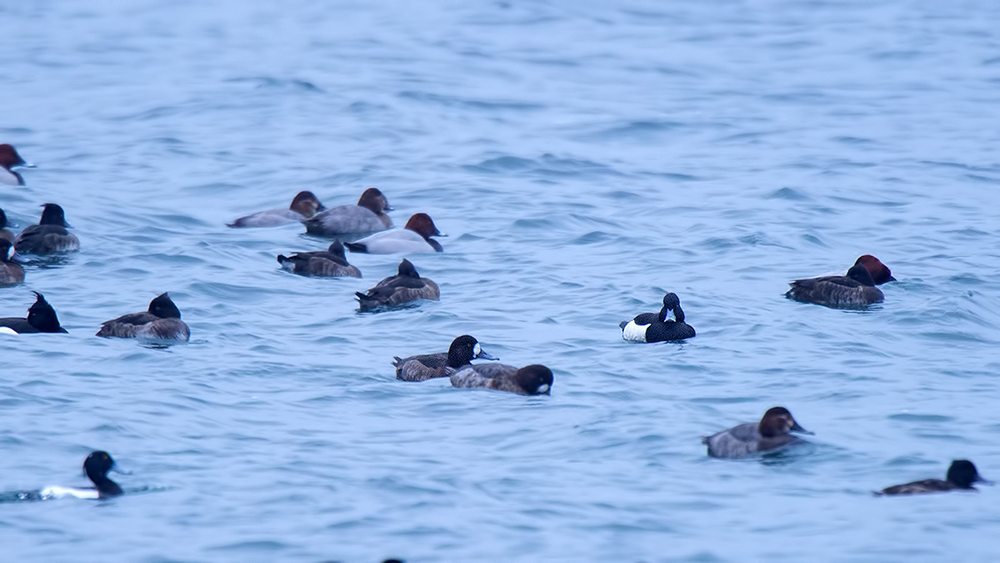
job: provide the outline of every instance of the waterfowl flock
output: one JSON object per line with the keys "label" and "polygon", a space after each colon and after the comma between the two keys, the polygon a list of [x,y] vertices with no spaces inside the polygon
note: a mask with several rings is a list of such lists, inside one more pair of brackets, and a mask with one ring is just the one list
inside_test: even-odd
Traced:
{"label": "waterfowl flock", "polygon": [[[309,235],[334,239],[326,250],[298,252],[276,256],[281,268],[295,275],[334,278],[363,278],[359,268],[348,263],[345,251],[376,255],[444,252],[442,245],[432,237],[444,237],[427,213],[414,213],[402,229],[395,229],[387,213],[393,210],[384,194],[377,187],[364,190],[356,205],[342,205],[326,208],[312,191],[300,191],[288,207],[265,210],[241,217],[226,225],[232,228],[261,228],[300,223]],[[479,341],[468,334],[455,337],[447,351],[394,357],[395,379],[411,383],[447,377],[453,387],[502,391],[523,395],[549,395],[555,378],[550,367],[537,363],[519,367],[501,363],[483,350]],[[64,208],[55,203],[45,203],[38,223],[16,234],[8,229],[6,213],[0,208],[0,288],[26,283],[23,255],[52,256],[79,251],[80,243],[66,220]],[[877,258],[868,254],[860,256],[844,275],[830,275],[792,280],[785,295],[790,300],[840,309],[860,309],[886,300],[879,286],[896,280],[889,269]],[[811,434],[797,422],[788,409],[778,406],[768,409],[759,421],[744,423],[702,438],[711,458],[743,458],[773,454],[808,443],[794,434]],[[191,331],[167,292],[150,300],[147,310],[128,314],[103,322],[96,333],[97,337],[134,339],[162,344],[189,342]],[[365,292],[355,291],[359,312],[385,313],[401,306],[419,306],[420,301],[441,299],[438,283],[420,275],[411,260],[404,258],[398,264],[397,274],[384,278]],[[667,292],[657,313],[643,312],[619,324],[622,340],[638,343],[681,342],[696,336],[675,293]],[[875,495],[901,495],[960,490],[975,491],[974,483],[988,483],[969,460],[955,460],[947,471],[946,480],[928,479],[884,488]],[[84,492],[55,487],[42,490],[41,498],[61,496],[102,499],[123,495],[122,489],[106,475],[116,466],[108,452],[94,451],[84,461],[84,471],[96,488]],[[56,311],[41,293],[34,292],[35,300],[28,309],[27,317],[0,317],[0,335],[68,332],[60,324]],[[22,186],[26,182],[17,169],[29,166],[12,145],[0,146],[0,182]]]}

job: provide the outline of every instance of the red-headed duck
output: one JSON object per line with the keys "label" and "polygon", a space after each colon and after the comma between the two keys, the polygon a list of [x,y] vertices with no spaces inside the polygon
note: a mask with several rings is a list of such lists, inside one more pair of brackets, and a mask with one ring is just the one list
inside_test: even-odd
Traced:
{"label": "red-headed duck", "polygon": [[[679,298],[673,293],[667,293],[663,299],[663,306],[658,313],[644,313],[636,316],[633,320],[620,323],[623,339],[634,342],[649,342],[676,341],[694,337],[696,334],[694,328],[685,323],[685,315],[680,306]],[[668,320],[667,316],[671,313],[675,316],[673,320]]]}
{"label": "red-headed duck", "polygon": [[362,274],[357,267],[347,262],[343,246],[339,241],[334,241],[329,247],[327,251],[299,252],[287,257],[283,255],[278,255],[277,260],[284,269],[296,274],[305,276],[328,277],[350,277],[361,278]]}
{"label": "red-headed duck", "polygon": [[793,432],[811,434],[796,422],[789,411],[783,407],[774,407],[766,411],[759,423],[745,423],[701,439],[707,447],[708,456],[722,458],[737,458],[775,450],[787,446],[806,443],[804,441],[788,433]]}
{"label": "red-headed duck", "polygon": [[992,485],[993,483],[984,479],[979,475],[975,466],[970,460],[954,460],[947,471],[946,480],[934,479],[929,479],[888,487],[874,494],[879,495],[905,495],[956,490],[967,490],[976,491],[973,483],[978,482]]}
{"label": "red-headed duck", "polygon": [[857,308],[884,301],[884,294],[875,285],[894,280],[889,269],[872,255],[864,255],[859,258],[846,274],[796,280],[790,283],[791,289],[784,295],[797,301],[818,304],[833,308]]}
{"label": "red-headed duck", "polygon": [[392,306],[423,299],[430,300],[438,300],[440,296],[439,288],[436,283],[429,279],[420,277],[412,263],[405,259],[398,266],[398,274],[384,279],[365,293],[356,292],[362,312],[383,306]]}
{"label": "red-headed duck", "polygon": [[15,248],[18,253],[42,255],[78,251],[80,247],[78,238],[67,231],[68,224],[65,219],[64,211],[59,205],[52,203],[43,204],[43,211],[38,225],[32,225],[24,229],[15,240]]}
{"label": "red-headed duck", "polygon": [[356,205],[345,205],[334,207],[316,215],[305,222],[307,233],[317,236],[330,237],[347,234],[368,233],[382,231],[392,226],[392,221],[385,212],[392,210],[385,196],[377,188],[369,188],[364,191]]}
{"label": "red-headed duck", "polygon": [[102,337],[129,338],[163,341],[167,340],[182,341],[188,341],[190,336],[190,329],[181,319],[181,313],[167,293],[163,293],[152,300],[149,305],[147,311],[124,315],[115,319],[104,322],[96,336]]}
{"label": "red-headed duck", "polygon": [[56,313],[41,293],[33,292],[36,296],[36,300],[29,309],[27,318],[0,318],[0,334],[56,333],[67,333],[65,329],[60,326]]}
{"label": "red-headed duck", "polygon": [[453,387],[501,390],[527,395],[550,394],[553,382],[553,375],[550,369],[541,364],[531,365],[519,369],[513,366],[502,364],[471,364],[458,370],[449,377]]}
{"label": "red-headed duck", "polygon": [[423,381],[433,378],[448,377],[460,368],[471,364],[471,360],[475,359],[498,360],[485,352],[478,341],[470,335],[463,335],[453,340],[447,352],[412,356],[404,358],[394,357],[395,372],[397,379],[405,381]]}
{"label": "red-headed duck", "polygon": [[283,208],[270,209],[239,218],[226,226],[238,228],[247,227],[270,227],[294,223],[300,223],[314,216],[318,212],[326,209],[311,191],[301,191],[295,196],[287,209]]}
{"label": "red-headed duck", "polygon": [[13,146],[9,144],[0,144],[0,183],[12,185],[25,185],[23,177],[13,169],[17,167],[33,168],[33,165],[26,163]]}
{"label": "red-headed duck", "polygon": [[353,252],[376,254],[443,252],[443,247],[431,236],[444,236],[438,230],[430,216],[425,213],[418,213],[411,216],[403,229],[399,229],[380,232],[354,242],[345,243],[346,247]]}

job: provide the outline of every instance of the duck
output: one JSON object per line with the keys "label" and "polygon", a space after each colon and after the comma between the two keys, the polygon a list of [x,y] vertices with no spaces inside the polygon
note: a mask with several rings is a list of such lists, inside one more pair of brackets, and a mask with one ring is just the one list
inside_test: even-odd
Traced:
{"label": "duck", "polygon": [[335,240],[326,251],[302,252],[295,253],[290,256],[278,255],[277,260],[283,269],[302,276],[331,277],[350,277],[361,278],[362,274],[357,267],[347,262],[343,244]]}
{"label": "duck", "polygon": [[24,269],[20,264],[13,260],[14,252],[12,242],[6,239],[0,237],[0,287],[11,287],[24,282]]}
{"label": "duck", "polygon": [[871,304],[884,302],[884,294],[876,285],[896,280],[891,275],[891,271],[875,257],[870,255],[862,255],[844,275],[835,275],[795,280],[789,284],[791,288],[786,292],[785,296],[797,301],[822,305],[832,308],[861,308]]}
{"label": "duck", "polygon": [[25,162],[12,145],[8,144],[0,144],[0,183],[22,186],[25,185],[24,179],[18,172],[12,169],[18,167],[33,168],[34,166]]}
{"label": "duck", "polygon": [[888,487],[874,493],[878,496],[889,495],[905,495],[958,490],[966,490],[977,491],[972,484],[976,482],[991,485],[994,484],[980,476],[974,464],[968,460],[953,460],[947,472],[945,480],[935,479],[929,479]]}
{"label": "duck", "polygon": [[385,212],[393,210],[383,193],[376,188],[369,188],[364,191],[356,205],[345,205],[334,207],[316,215],[305,221],[307,233],[315,236],[330,237],[349,234],[368,233],[386,230],[392,226],[392,221]]}
{"label": "duck", "polygon": [[432,280],[420,277],[412,263],[408,259],[403,259],[398,268],[398,274],[383,279],[365,293],[355,292],[362,311],[370,310],[382,306],[392,306],[423,299],[430,300],[439,300],[440,292],[437,284]]}
{"label": "duck", "polygon": [[15,241],[15,248],[18,253],[42,255],[78,251],[80,247],[80,243],[77,237],[67,231],[68,223],[66,222],[63,208],[57,204],[47,202],[43,207],[43,211],[38,225],[32,225],[24,229],[17,237]]}
{"label": "duck", "polygon": [[789,446],[807,443],[805,441],[788,433],[793,432],[812,435],[795,421],[790,412],[785,407],[773,407],[766,411],[759,423],[745,423],[703,438],[701,442],[707,446],[708,456],[720,458],[740,458]]}
{"label": "duck", "polygon": [[429,237],[436,236],[443,236],[437,228],[430,216],[425,213],[418,213],[411,216],[404,228],[379,232],[354,242],[348,242],[344,245],[353,252],[373,254],[416,253],[442,252],[443,248],[440,243]]}
{"label": "duck", "polygon": [[294,223],[300,223],[312,217],[318,212],[327,210],[311,191],[300,191],[293,199],[288,208],[278,208],[266,210],[236,219],[231,223],[227,224],[228,227],[236,228],[259,227],[270,227]]}
{"label": "duck", "polygon": [[46,300],[41,293],[33,292],[37,299],[29,309],[27,318],[0,318],[0,334],[56,333],[68,333],[65,329],[60,326],[56,312]]}
{"label": "duck", "polygon": [[453,340],[447,352],[412,356],[404,358],[395,357],[392,364],[395,368],[396,378],[405,381],[423,381],[434,378],[448,377],[460,368],[471,364],[471,360],[475,359],[496,360],[500,359],[485,352],[476,338],[469,335],[462,335]]}
{"label": "duck", "polygon": [[[684,313],[680,306],[679,298],[673,293],[667,293],[663,299],[663,306],[658,313],[643,313],[637,316],[631,321],[624,321],[620,323],[623,340],[635,342],[647,342],[678,341],[696,336],[695,329],[686,323]],[[668,320],[667,316],[672,312],[674,316],[674,320]]]}
{"label": "duck", "polygon": [[112,457],[106,451],[94,451],[87,456],[83,465],[84,472],[96,487],[92,489],[77,489],[54,486],[43,489],[40,494],[42,499],[55,498],[69,496],[82,499],[106,499],[124,495],[123,489],[106,475],[111,471],[121,472]]}
{"label": "duck", "polygon": [[147,311],[129,314],[104,322],[95,336],[102,337],[125,338],[134,338],[152,340],[165,340],[188,341],[190,336],[190,329],[181,319],[181,313],[166,292],[152,299],[149,305]]}
{"label": "duck", "polygon": [[0,209],[0,240],[7,240],[13,243],[16,238],[12,231],[7,228],[8,224],[6,215],[3,209]]}
{"label": "duck", "polygon": [[526,395],[550,394],[553,381],[553,375],[550,369],[544,365],[536,364],[518,368],[504,364],[470,364],[459,369],[450,375],[450,380],[453,387],[501,390]]}

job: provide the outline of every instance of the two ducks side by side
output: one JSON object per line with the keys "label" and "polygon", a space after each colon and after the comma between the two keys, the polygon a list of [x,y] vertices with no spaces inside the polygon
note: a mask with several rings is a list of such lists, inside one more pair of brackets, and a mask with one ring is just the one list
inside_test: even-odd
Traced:
{"label": "two ducks side by side", "polygon": [[289,207],[270,209],[239,218],[226,225],[235,228],[260,227],[270,227],[303,222],[312,217],[318,212],[327,210],[311,191],[300,191],[293,199]]}
{"label": "two ducks side by side", "polygon": [[791,288],[786,292],[785,296],[797,301],[822,305],[833,308],[861,308],[871,304],[884,302],[884,293],[875,286],[891,281],[896,281],[888,267],[872,255],[862,255],[844,275],[825,276],[796,280],[790,283]]}
{"label": "two ducks side by side", "polygon": [[448,377],[459,369],[472,364],[470,360],[477,359],[496,360],[500,359],[485,352],[478,341],[470,335],[462,335],[453,340],[449,348],[448,352],[410,356],[405,358],[395,357],[392,365],[396,368],[395,373],[397,379],[405,381],[423,381],[434,378]]}
{"label": "two ducks side by side", "polygon": [[96,335],[100,337],[127,338],[134,338],[142,340],[173,341],[188,341],[190,337],[189,327],[181,319],[181,313],[167,293],[163,293],[152,300],[149,305],[147,311],[129,314],[104,322]]}
{"label": "two ducks side by side", "polygon": [[[632,321],[624,321],[619,325],[622,330],[622,336],[624,340],[636,342],[649,342],[676,341],[694,337],[696,333],[694,328],[685,323],[685,315],[680,306],[679,298],[673,293],[667,293],[663,299],[663,306],[658,313],[644,313],[637,315]],[[668,321],[667,316],[672,313],[675,318]]]}
{"label": "two ducks side by side", "polygon": [[278,255],[277,260],[283,269],[302,276],[329,277],[350,277],[361,278],[362,274],[357,267],[347,262],[343,244],[335,240],[326,251],[302,252],[295,253],[290,256]]}
{"label": "two ducks side by side", "polygon": [[381,307],[398,305],[423,299],[430,300],[440,300],[440,290],[435,282],[427,278],[420,277],[412,263],[408,259],[403,259],[399,266],[397,275],[388,277],[380,281],[365,293],[356,292],[360,310],[366,311]]}

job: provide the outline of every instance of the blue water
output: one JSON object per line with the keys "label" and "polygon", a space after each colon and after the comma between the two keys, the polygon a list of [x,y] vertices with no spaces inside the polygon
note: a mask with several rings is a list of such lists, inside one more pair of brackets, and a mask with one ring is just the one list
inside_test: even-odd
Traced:
{"label": "blue water", "polygon": [[[382,561],[695,561],[992,562],[1000,559],[998,490],[886,499],[869,493],[887,485],[943,475],[951,459],[971,458],[987,478],[1000,479],[999,362],[1000,269],[1000,5],[992,2],[568,2],[321,2],[317,0],[91,3],[54,0],[0,4],[5,46],[0,52],[0,137],[40,167],[25,171],[27,187],[0,186],[0,205],[21,227],[36,222],[42,202],[60,202],[83,247],[62,265],[29,268],[24,286],[0,290],[0,316],[23,315],[37,290],[47,295],[70,334],[0,339],[0,493],[87,484],[78,469],[90,449],[106,449],[133,474],[116,477],[130,495],[111,501],[0,502],[4,561]],[[442,300],[381,314],[358,314],[353,294],[395,271],[399,257],[349,256],[365,279],[306,279],[278,271],[277,254],[325,247],[298,228],[227,230],[225,222],[254,211],[286,205],[298,190],[312,189],[326,205],[353,203],[368,185],[386,193],[398,225],[415,212],[428,212],[447,237],[444,254],[412,256],[418,270],[441,285]],[[508,364],[545,363],[556,372],[551,397],[452,389],[444,379],[415,384],[395,381],[391,357],[441,351],[465,332]],[[886,302],[861,313],[795,303],[782,297],[789,279],[843,271],[865,252],[882,258],[900,281],[884,287]],[[785,405],[814,436],[800,452],[749,461],[709,460],[698,437],[757,418],[774,405]],[[190,344],[161,349],[93,337],[102,321],[142,308],[168,290],[193,330]],[[634,345],[621,341],[618,322],[657,308],[664,291],[676,291],[698,336],[683,344]]]}

